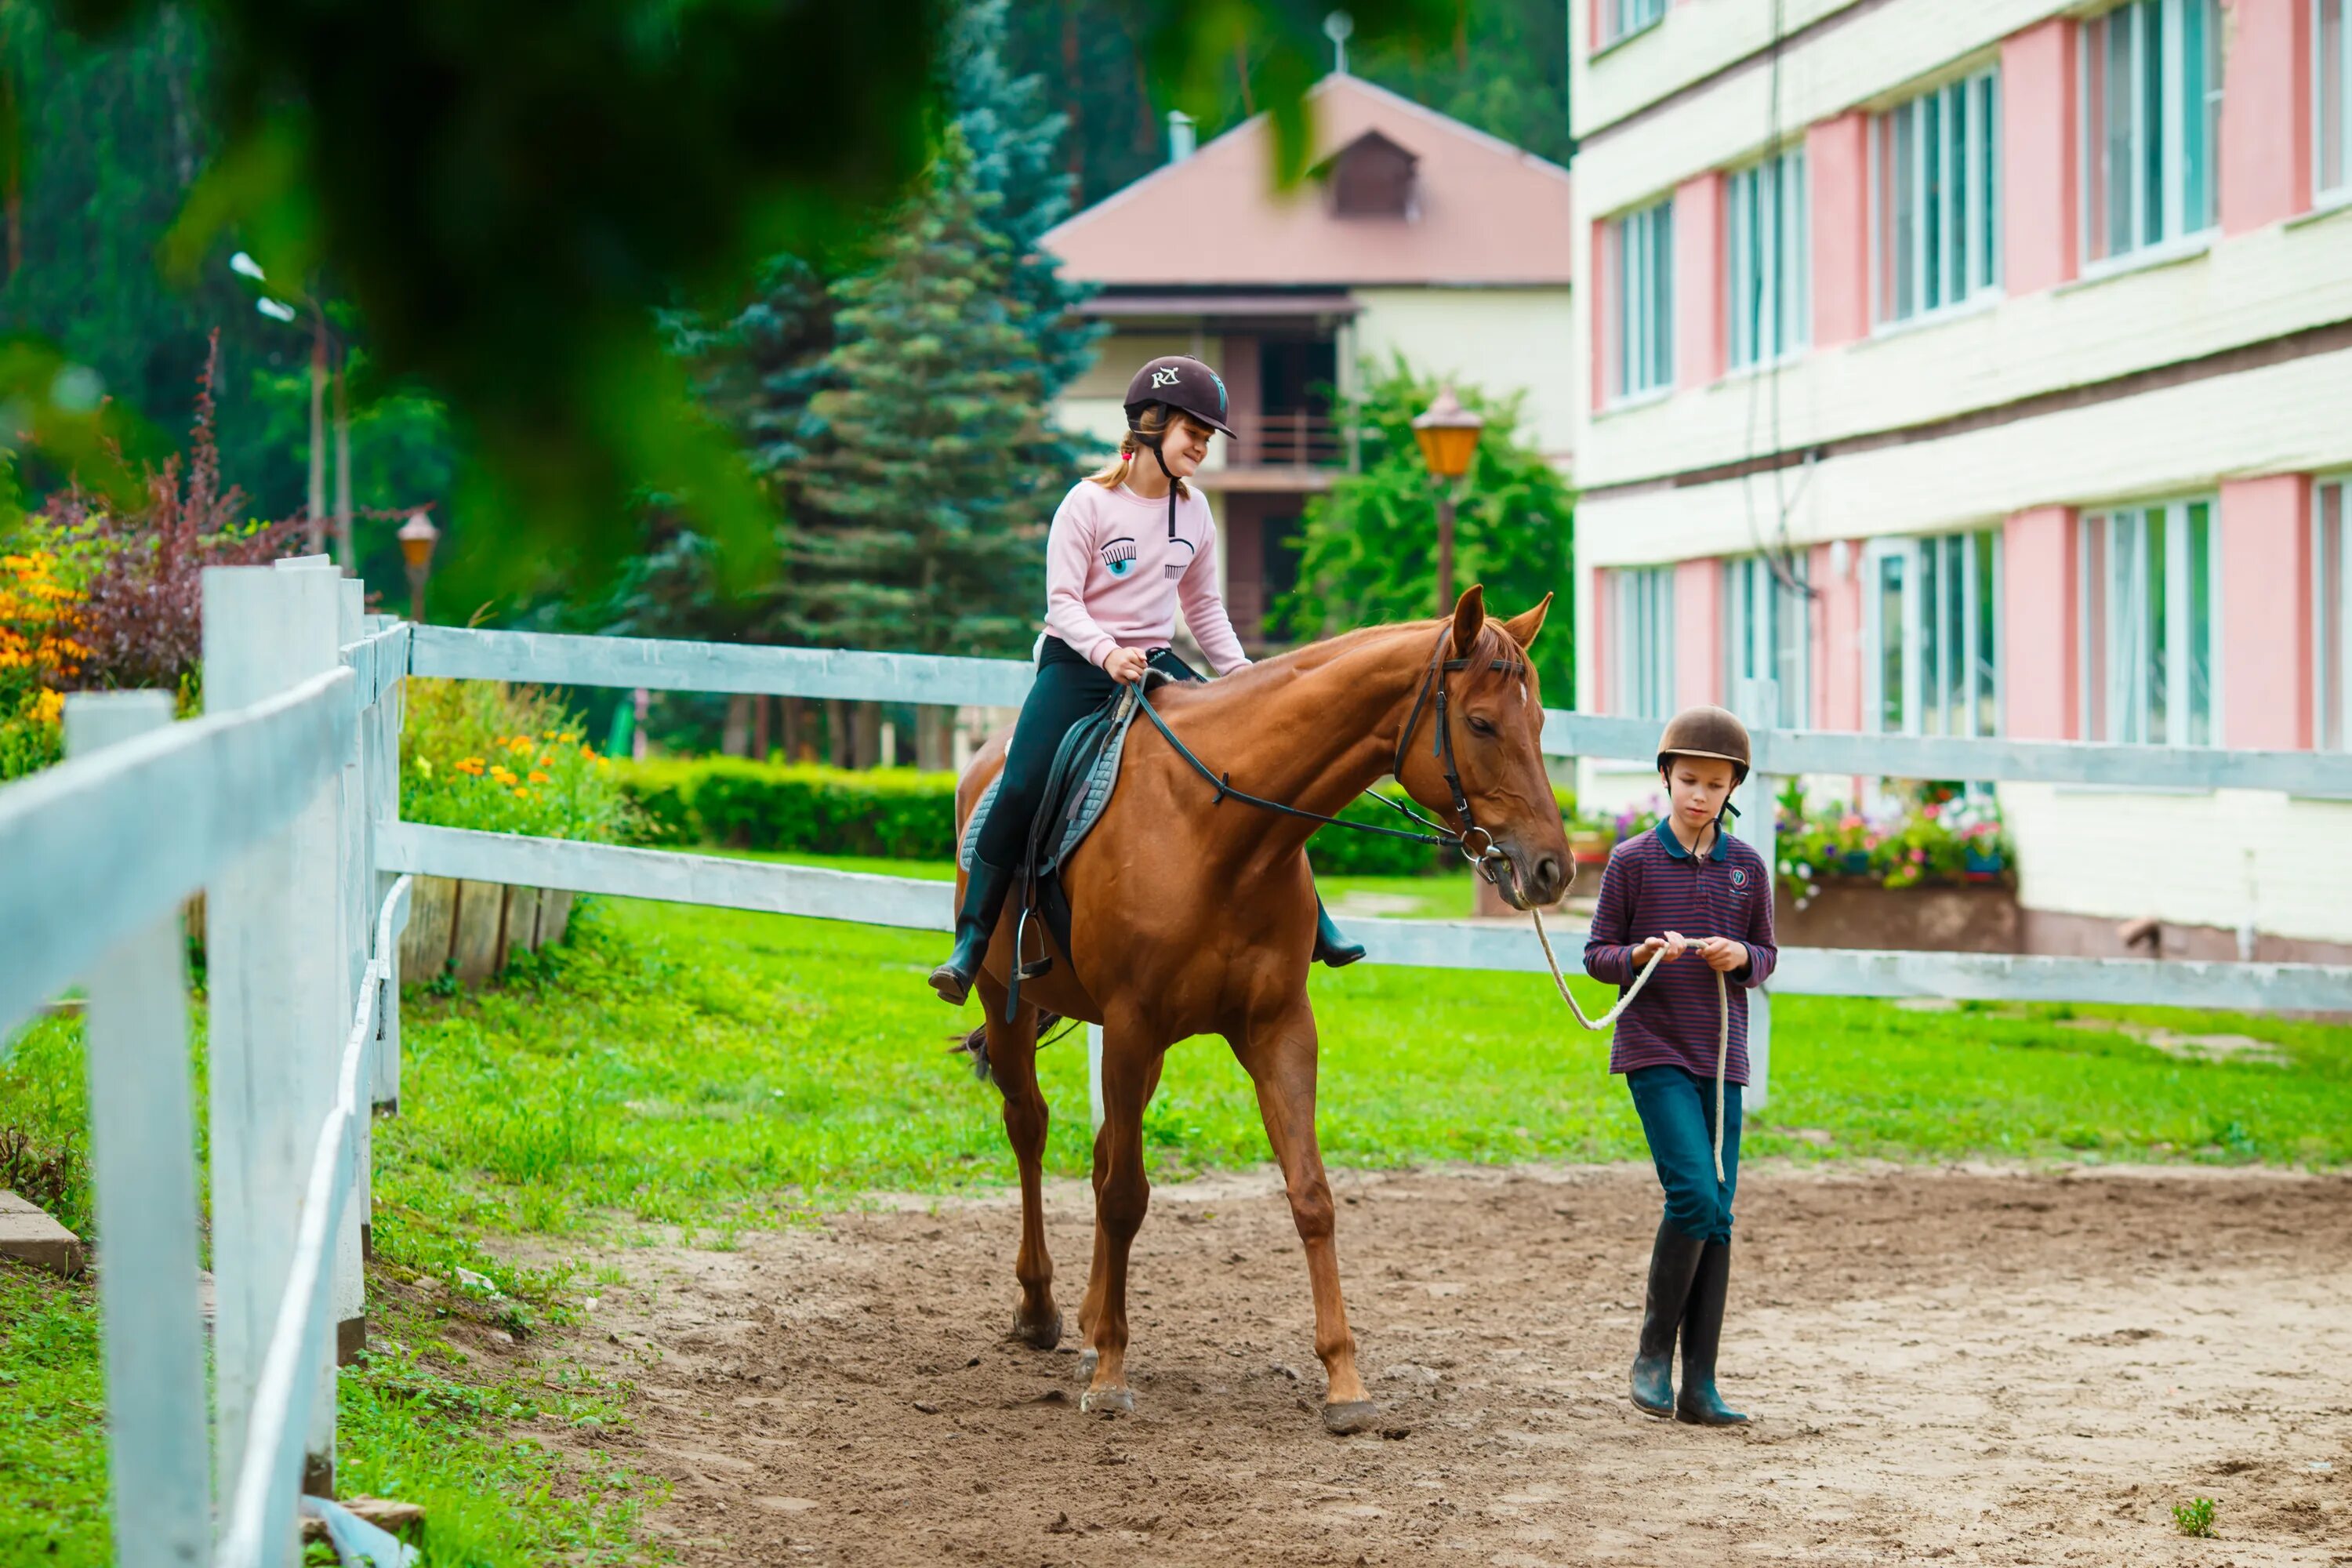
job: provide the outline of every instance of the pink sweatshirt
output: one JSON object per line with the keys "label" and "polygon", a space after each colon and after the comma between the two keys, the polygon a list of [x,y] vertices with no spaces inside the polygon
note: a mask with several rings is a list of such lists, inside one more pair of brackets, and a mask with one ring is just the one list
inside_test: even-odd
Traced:
{"label": "pink sweatshirt", "polygon": [[1175,538],[1170,539],[1167,500],[1147,500],[1123,486],[1115,490],[1084,479],[1072,487],[1054,516],[1047,544],[1047,630],[1099,668],[1116,647],[1158,648],[1171,646],[1176,605],[1181,602],[1188,626],[1220,676],[1250,663],[1229,619],[1219,588],[1215,531],[1209,505],[1196,486],[1177,504]]}

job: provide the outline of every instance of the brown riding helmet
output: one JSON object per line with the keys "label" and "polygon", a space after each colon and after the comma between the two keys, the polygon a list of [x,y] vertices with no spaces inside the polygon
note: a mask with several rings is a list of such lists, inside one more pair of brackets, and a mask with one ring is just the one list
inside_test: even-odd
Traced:
{"label": "brown riding helmet", "polygon": [[1668,722],[1659,742],[1656,761],[1661,773],[1667,768],[1671,756],[1703,756],[1730,762],[1735,767],[1735,785],[1744,781],[1749,772],[1751,753],[1750,738],[1743,722],[1728,710],[1710,704],[1685,709]]}

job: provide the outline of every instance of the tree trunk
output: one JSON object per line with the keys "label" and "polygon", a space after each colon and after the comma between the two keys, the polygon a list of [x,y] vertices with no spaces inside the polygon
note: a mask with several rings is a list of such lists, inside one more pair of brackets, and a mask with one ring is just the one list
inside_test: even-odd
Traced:
{"label": "tree trunk", "polygon": [[917,767],[926,771],[945,771],[952,766],[952,734],[955,709],[937,706],[925,706],[917,708]]}
{"label": "tree trunk", "polygon": [[870,768],[880,765],[884,761],[881,754],[881,714],[879,705],[872,702],[859,702],[854,705],[853,720],[857,768]]}
{"label": "tree trunk", "polygon": [[785,697],[779,700],[781,714],[780,731],[780,749],[786,761],[795,763],[806,760],[802,753],[804,726],[803,700],[796,697]]}
{"label": "tree trunk", "polygon": [[754,759],[764,762],[769,758],[771,747],[770,723],[772,705],[769,696],[759,694],[751,697],[751,754]]}
{"label": "tree trunk", "polygon": [[856,765],[848,703],[842,700],[829,700],[824,703],[827,734],[827,759],[835,767],[848,768]]}
{"label": "tree trunk", "polygon": [[356,552],[351,458],[351,433],[346,372],[346,353],[340,343],[335,348],[332,390],[333,408],[335,480],[335,536],[338,559],[345,574],[355,576],[362,575]]}
{"label": "tree trunk", "polygon": [[326,427],[327,338],[323,316],[315,321],[310,369],[310,444],[305,536],[306,554],[324,554],[326,517],[325,461]]}
{"label": "tree trunk", "polygon": [[730,696],[722,734],[722,752],[728,756],[741,757],[749,754],[749,724],[751,698],[744,693]]}

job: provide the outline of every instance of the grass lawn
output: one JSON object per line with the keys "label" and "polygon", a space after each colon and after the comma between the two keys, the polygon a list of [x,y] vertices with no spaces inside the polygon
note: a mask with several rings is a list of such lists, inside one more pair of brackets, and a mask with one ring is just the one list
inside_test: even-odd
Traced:
{"label": "grass lawn", "polygon": [[[624,1470],[581,1471],[558,1464],[530,1435],[556,1421],[627,1422],[629,1389],[594,1384],[562,1355],[572,1304],[595,1285],[572,1269],[519,1270],[497,1261],[485,1243],[627,1238],[652,1225],[679,1226],[706,1246],[877,1188],[942,1192],[1011,1180],[995,1096],[947,1047],[973,1016],[942,1009],[921,981],[943,945],[935,934],[604,900],[584,905],[566,947],[530,959],[498,989],[413,988],[405,999],[403,1114],[378,1125],[373,1356],[341,1378],[343,1484],[428,1504],[436,1562],[488,1565],[608,1561],[651,1550],[633,1543],[646,1490]],[[1918,1013],[1875,1002],[1790,997],[1776,1003],[1773,1100],[1749,1125],[1751,1155],[2256,1162],[2340,1166],[2352,1159],[2352,1028],[2124,1008],[2020,1007]],[[1577,1030],[1543,977],[1358,968],[1313,980],[1323,1032],[1321,1133],[1334,1163],[1634,1159],[1644,1152],[1625,1091],[1607,1076],[1605,1038]],[[91,1292],[0,1265],[0,1560],[96,1565],[108,1560]],[[1145,1124],[1152,1163],[1162,1175],[1262,1162],[1265,1148],[1246,1082],[1221,1041],[1180,1045]],[[0,1120],[47,1150],[79,1135],[84,1091],[78,1023],[53,1019],[28,1030],[0,1070]],[[1055,1121],[1047,1160],[1057,1173],[1082,1173],[1087,1156],[1083,1048],[1075,1034],[1040,1058]],[[2240,1034],[2267,1043],[2274,1059],[2180,1060],[2125,1029]],[[467,1320],[537,1338],[541,1357],[525,1372],[466,1352]],[[86,1194],[70,1174],[59,1199],[70,1224],[86,1216]],[[946,870],[835,859],[826,864],[940,876]],[[496,1291],[457,1289],[459,1268],[488,1278]]]}

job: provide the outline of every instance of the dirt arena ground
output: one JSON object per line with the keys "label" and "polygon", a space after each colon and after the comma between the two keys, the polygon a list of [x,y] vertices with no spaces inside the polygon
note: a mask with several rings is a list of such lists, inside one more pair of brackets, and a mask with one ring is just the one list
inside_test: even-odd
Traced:
{"label": "dirt arena ground", "polygon": [[[687,1563],[1680,1564],[1690,1563],[2352,1564],[2352,1179],[2266,1173],[1796,1170],[1759,1163],[1746,1173],[1722,1383],[1756,1421],[1743,1432],[1704,1431],[1641,1415],[1624,1395],[1655,1198],[1649,1173],[1633,1167],[1339,1174],[1342,1264],[1368,1378],[1391,1415],[1387,1436],[1337,1439],[1321,1430],[1303,1263],[1275,1178],[1260,1173],[1160,1188],[1135,1254],[1134,1418],[1081,1415],[1073,1345],[1045,1354],[1006,1342],[1017,1214],[1008,1200],[891,1205],[809,1230],[745,1238],[739,1251],[616,1251],[632,1284],[605,1290],[592,1313],[591,1348],[642,1386],[633,1431],[566,1435],[675,1484],[656,1522]],[[1050,1192],[1058,1297],[1074,1331],[1090,1234],[1083,1187]],[[2211,1540],[2182,1537],[2169,1506],[2202,1494],[2219,1504]]]}

